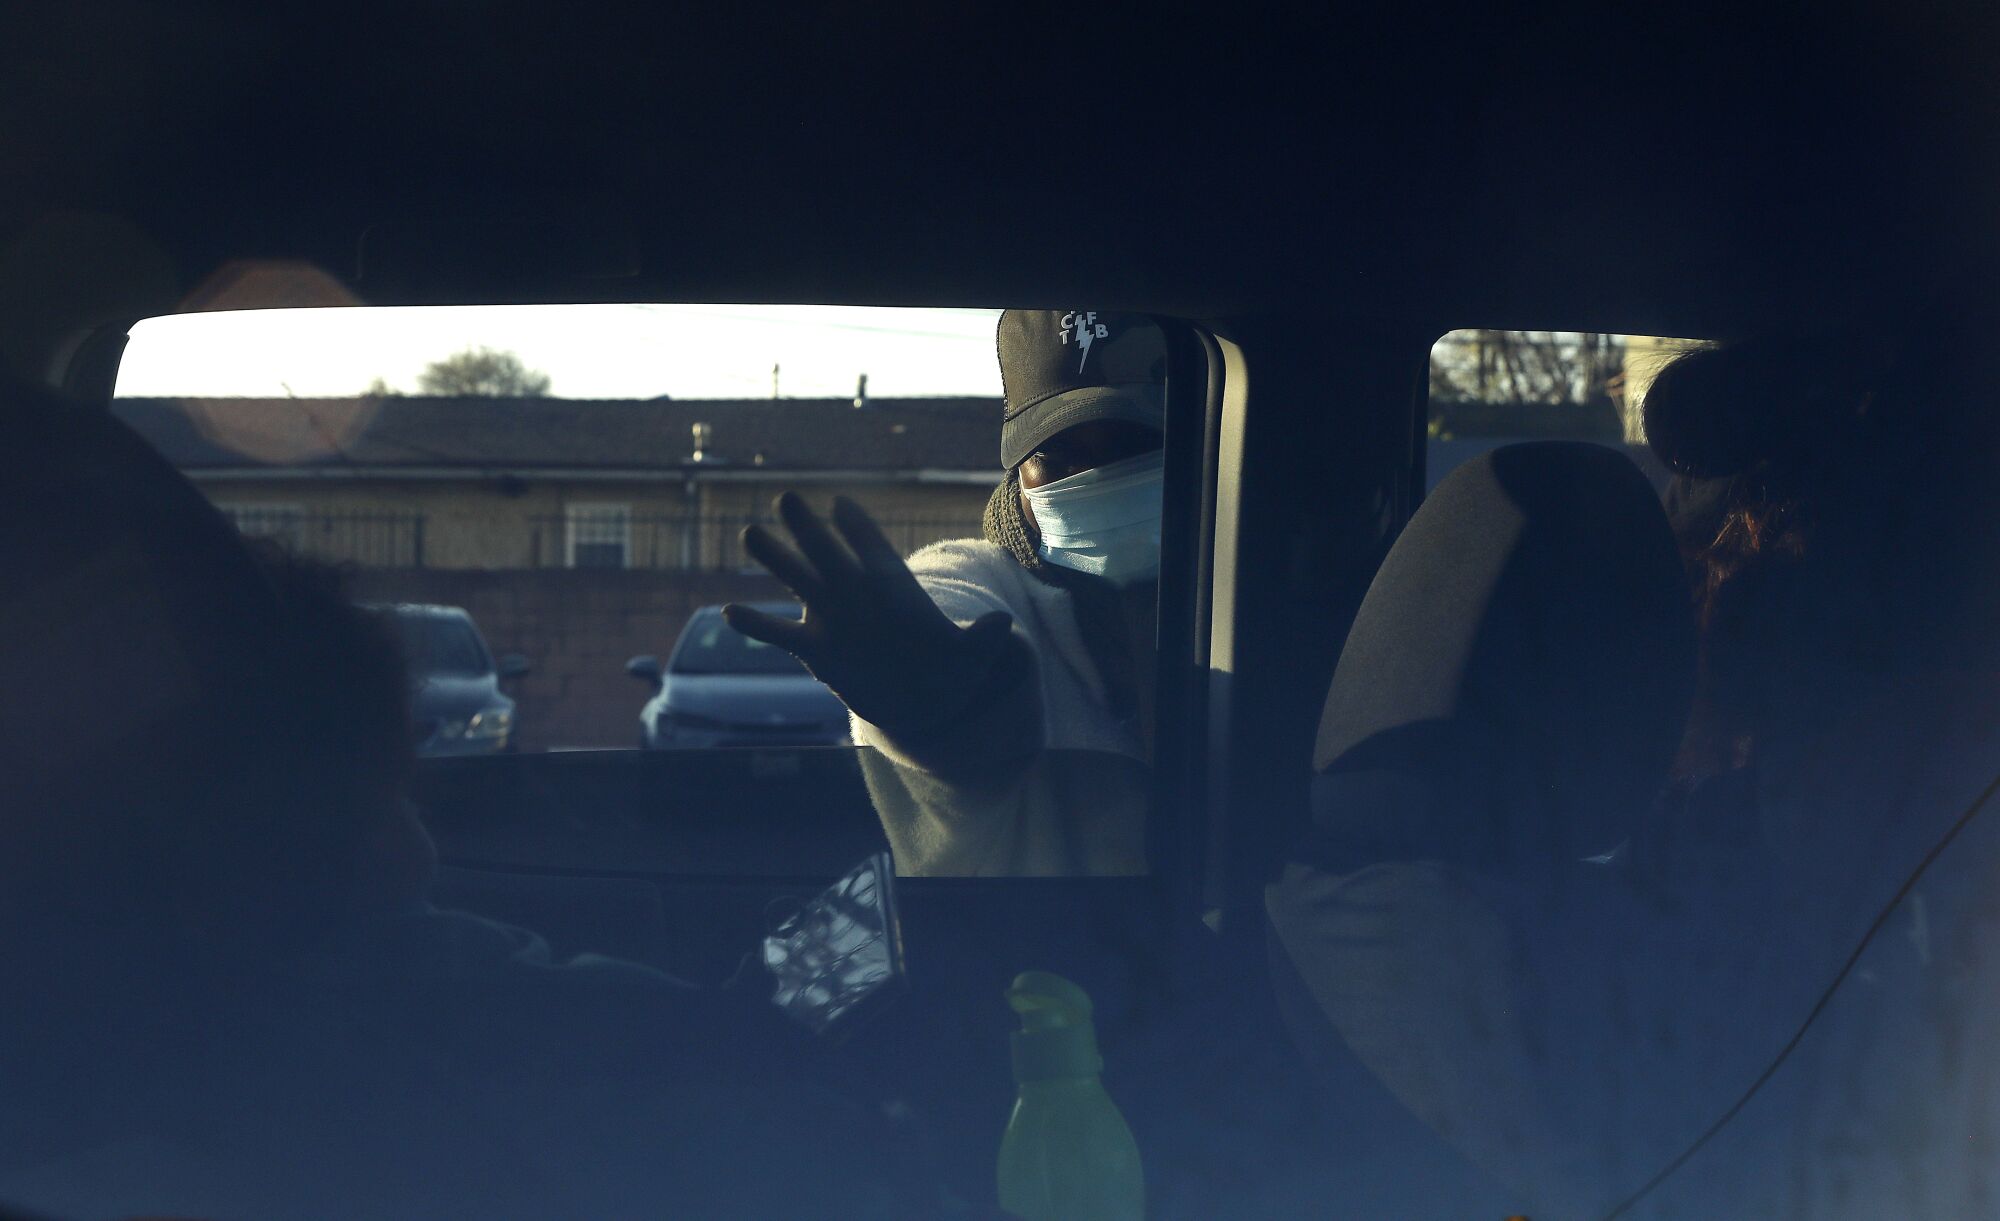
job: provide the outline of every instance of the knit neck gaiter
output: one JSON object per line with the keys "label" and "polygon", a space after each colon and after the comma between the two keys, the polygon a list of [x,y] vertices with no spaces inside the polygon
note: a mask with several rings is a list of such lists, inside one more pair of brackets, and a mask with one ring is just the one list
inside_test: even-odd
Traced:
{"label": "knit neck gaiter", "polygon": [[1039,538],[1022,511],[1018,472],[1010,470],[991,495],[983,516],[985,538],[1005,551],[1035,578],[1070,595],[1076,610],[1079,633],[1104,685],[1107,703],[1114,716],[1122,720],[1137,716],[1137,675],[1122,601],[1124,593],[1103,579],[1047,563],[1039,553]]}

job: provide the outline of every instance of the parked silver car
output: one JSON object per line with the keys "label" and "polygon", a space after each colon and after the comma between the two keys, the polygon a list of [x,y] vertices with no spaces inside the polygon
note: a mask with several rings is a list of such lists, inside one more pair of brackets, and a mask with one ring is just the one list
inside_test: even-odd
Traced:
{"label": "parked silver car", "polygon": [[[849,716],[839,699],[784,650],[743,636],[728,625],[718,605],[699,608],[686,625],[665,666],[652,654],[629,660],[626,672],[654,686],[654,694],[641,710],[641,746],[648,749],[698,749],[847,744],[850,740]],[[759,611],[798,618],[802,610],[797,602],[752,603]]]}
{"label": "parked silver car", "polygon": [[411,715],[416,751],[421,756],[494,754],[508,750],[515,739],[515,702],[500,690],[501,681],[526,674],[528,661],[514,653],[495,659],[469,613],[457,607],[420,604],[397,604],[370,607],[390,620],[402,643],[411,678]]}

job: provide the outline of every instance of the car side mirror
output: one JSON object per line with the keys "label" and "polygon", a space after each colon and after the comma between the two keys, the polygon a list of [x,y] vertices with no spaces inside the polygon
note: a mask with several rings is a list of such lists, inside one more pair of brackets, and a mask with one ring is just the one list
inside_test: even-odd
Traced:
{"label": "car side mirror", "polygon": [[521,678],[530,672],[531,666],[528,660],[520,653],[508,653],[497,659],[497,674],[503,680]]}
{"label": "car side mirror", "polygon": [[662,684],[663,676],[661,662],[655,655],[638,655],[628,661],[625,668],[628,675],[656,686]]}

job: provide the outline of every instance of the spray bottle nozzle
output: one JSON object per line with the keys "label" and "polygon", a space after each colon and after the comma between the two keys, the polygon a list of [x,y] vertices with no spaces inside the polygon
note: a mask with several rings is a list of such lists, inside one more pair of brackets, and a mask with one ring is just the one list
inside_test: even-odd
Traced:
{"label": "spray bottle nozzle", "polygon": [[1091,1020],[1092,1007],[1088,994],[1072,982],[1050,973],[1036,971],[1019,974],[1006,994],[1007,1002],[1022,1019],[1022,1028],[1013,1037],[1014,1063],[1018,1081],[1095,1075],[1102,1067]]}
{"label": "spray bottle nozzle", "polygon": [[1031,1030],[1090,1024],[1093,1007],[1087,993],[1071,981],[1048,972],[1030,971],[1017,976],[1006,995],[1009,1005],[1022,1017],[1024,1029]]}

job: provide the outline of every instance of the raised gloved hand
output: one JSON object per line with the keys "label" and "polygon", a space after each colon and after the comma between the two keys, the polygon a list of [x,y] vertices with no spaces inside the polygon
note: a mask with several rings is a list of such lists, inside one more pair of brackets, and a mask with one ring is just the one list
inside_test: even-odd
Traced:
{"label": "raised gloved hand", "polygon": [[778,497],[776,512],[794,541],[789,544],[761,525],[748,526],[742,538],[747,552],[796,594],[805,606],[797,622],[732,603],[724,608],[725,619],[741,634],[788,650],[862,718],[894,736],[915,736],[953,723],[985,699],[1025,677],[1032,659],[1028,646],[1011,632],[1011,615],[997,610],[962,628],[940,610],[866,511],[845,497],[835,498],[832,519],[839,537],[794,492]]}

